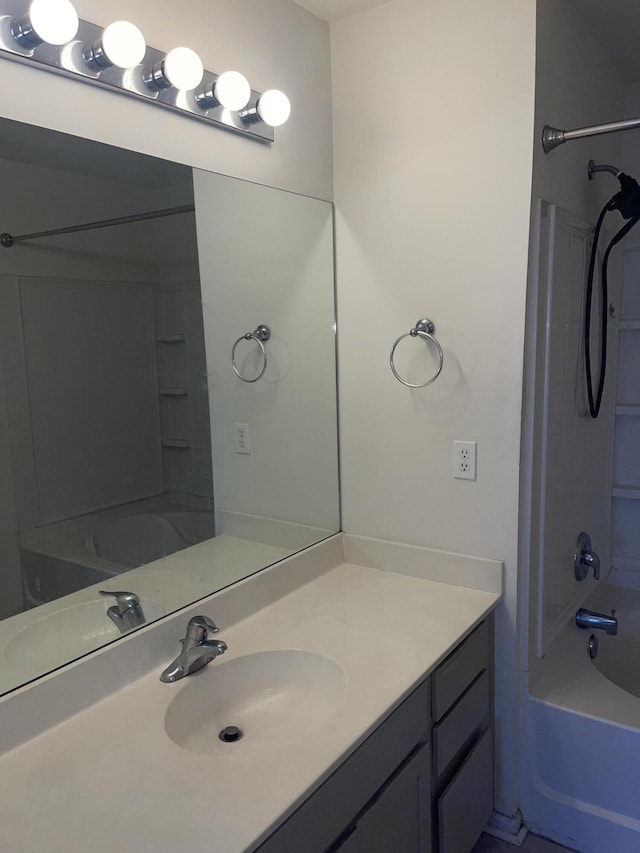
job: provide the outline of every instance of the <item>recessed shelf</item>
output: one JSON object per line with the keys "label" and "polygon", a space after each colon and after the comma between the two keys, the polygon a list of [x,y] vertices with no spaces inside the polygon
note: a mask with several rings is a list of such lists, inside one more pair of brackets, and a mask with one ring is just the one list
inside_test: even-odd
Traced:
{"label": "recessed shelf", "polygon": [[619,322],[619,329],[622,331],[629,330],[633,331],[636,330],[640,330],[640,319],[624,319]]}
{"label": "recessed shelf", "polygon": [[178,397],[188,397],[188,389],[185,387],[181,387],[173,386],[171,387],[160,387],[159,392],[160,396],[173,398]]}
{"label": "recessed shelf", "polygon": [[612,492],[614,498],[621,498],[631,500],[640,500],[640,486],[630,486],[614,485]]}
{"label": "recessed shelf", "polygon": [[156,341],[159,343],[166,343],[168,344],[181,343],[185,341],[185,335],[181,333],[176,334],[168,335],[163,335],[157,336]]}
{"label": "recessed shelf", "polygon": [[162,443],[163,447],[170,449],[188,449],[192,446],[189,439],[172,438],[167,438],[169,439],[164,439]]}
{"label": "recessed shelf", "polygon": [[640,404],[617,404],[615,408],[615,414],[619,416],[640,417]]}

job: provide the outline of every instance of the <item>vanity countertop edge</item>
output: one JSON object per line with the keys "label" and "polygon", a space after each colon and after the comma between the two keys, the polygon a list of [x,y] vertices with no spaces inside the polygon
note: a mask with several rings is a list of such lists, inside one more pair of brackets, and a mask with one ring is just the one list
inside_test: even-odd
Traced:
{"label": "vanity countertop edge", "polygon": [[[325,655],[340,664],[346,676],[345,699],[320,727],[306,735],[234,751],[236,744],[228,744],[229,754],[197,754],[172,743],[165,730],[165,715],[170,702],[198,676],[191,676],[174,685],[161,684],[156,668],[0,757],[0,851],[11,853],[80,853],[85,850],[168,853],[205,843],[228,853],[247,853],[257,848],[380,724],[497,605],[502,597],[502,566],[500,562],[399,545],[354,536],[346,547],[340,534],[317,549],[319,562],[330,551],[335,557],[337,540],[343,545],[341,562],[308,574],[302,585],[280,583],[280,593],[225,629],[224,596],[213,596],[197,605],[197,611],[215,618],[230,649],[220,662],[214,661],[205,671],[247,654],[277,649],[300,649]],[[269,570],[283,576],[296,569],[296,556]],[[375,567],[348,562],[379,553]],[[449,569],[446,583],[437,568],[444,561]],[[405,557],[411,566],[408,575],[401,572]],[[4,710],[4,723],[11,719],[8,702]],[[148,627],[147,643],[155,627]]]}

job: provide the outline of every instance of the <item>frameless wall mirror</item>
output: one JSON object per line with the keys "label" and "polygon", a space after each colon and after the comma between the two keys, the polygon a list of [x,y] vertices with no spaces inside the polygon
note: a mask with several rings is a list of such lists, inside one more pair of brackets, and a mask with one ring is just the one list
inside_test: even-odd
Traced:
{"label": "frameless wall mirror", "polygon": [[0,120],[0,163],[3,191],[0,260],[0,694],[10,690],[332,534],[339,529],[332,209],[331,204],[18,123]]}

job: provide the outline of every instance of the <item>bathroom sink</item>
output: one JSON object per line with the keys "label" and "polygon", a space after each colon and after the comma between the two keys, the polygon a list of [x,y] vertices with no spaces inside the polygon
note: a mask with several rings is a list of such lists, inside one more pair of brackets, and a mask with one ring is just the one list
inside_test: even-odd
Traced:
{"label": "bathroom sink", "polygon": [[[117,626],[107,617],[106,610],[113,601],[103,598],[98,598],[53,612],[41,618],[36,618],[34,610],[34,621],[15,635],[5,646],[4,656],[7,663],[26,672],[41,674],[100,647],[122,635]],[[165,612],[154,602],[145,598],[141,602],[147,623],[163,616]]]}
{"label": "bathroom sink", "polygon": [[[215,662],[189,677],[182,690],[170,704],[165,717],[166,732],[175,744],[187,750],[202,754],[222,753],[233,754],[239,749],[245,750],[248,745],[273,746],[292,739],[310,735],[328,719],[342,703],[346,688],[346,677],[340,665],[324,655],[308,651],[284,649],[254,653],[225,662]],[[243,736],[235,742],[222,742],[218,735],[226,727],[238,727]]]}

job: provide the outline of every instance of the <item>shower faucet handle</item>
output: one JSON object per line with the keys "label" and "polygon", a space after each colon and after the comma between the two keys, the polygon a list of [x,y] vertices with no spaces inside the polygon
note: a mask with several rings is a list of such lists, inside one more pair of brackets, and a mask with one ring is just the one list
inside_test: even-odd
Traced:
{"label": "shower faucet handle", "polygon": [[579,581],[585,580],[591,568],[596,581],[600,579],[600,560],[596,552],[592,550],[591,538],[586,532],[582,531],[579,536],[576,543],[576,550],[573,555],[573,563],[575,579]]}

